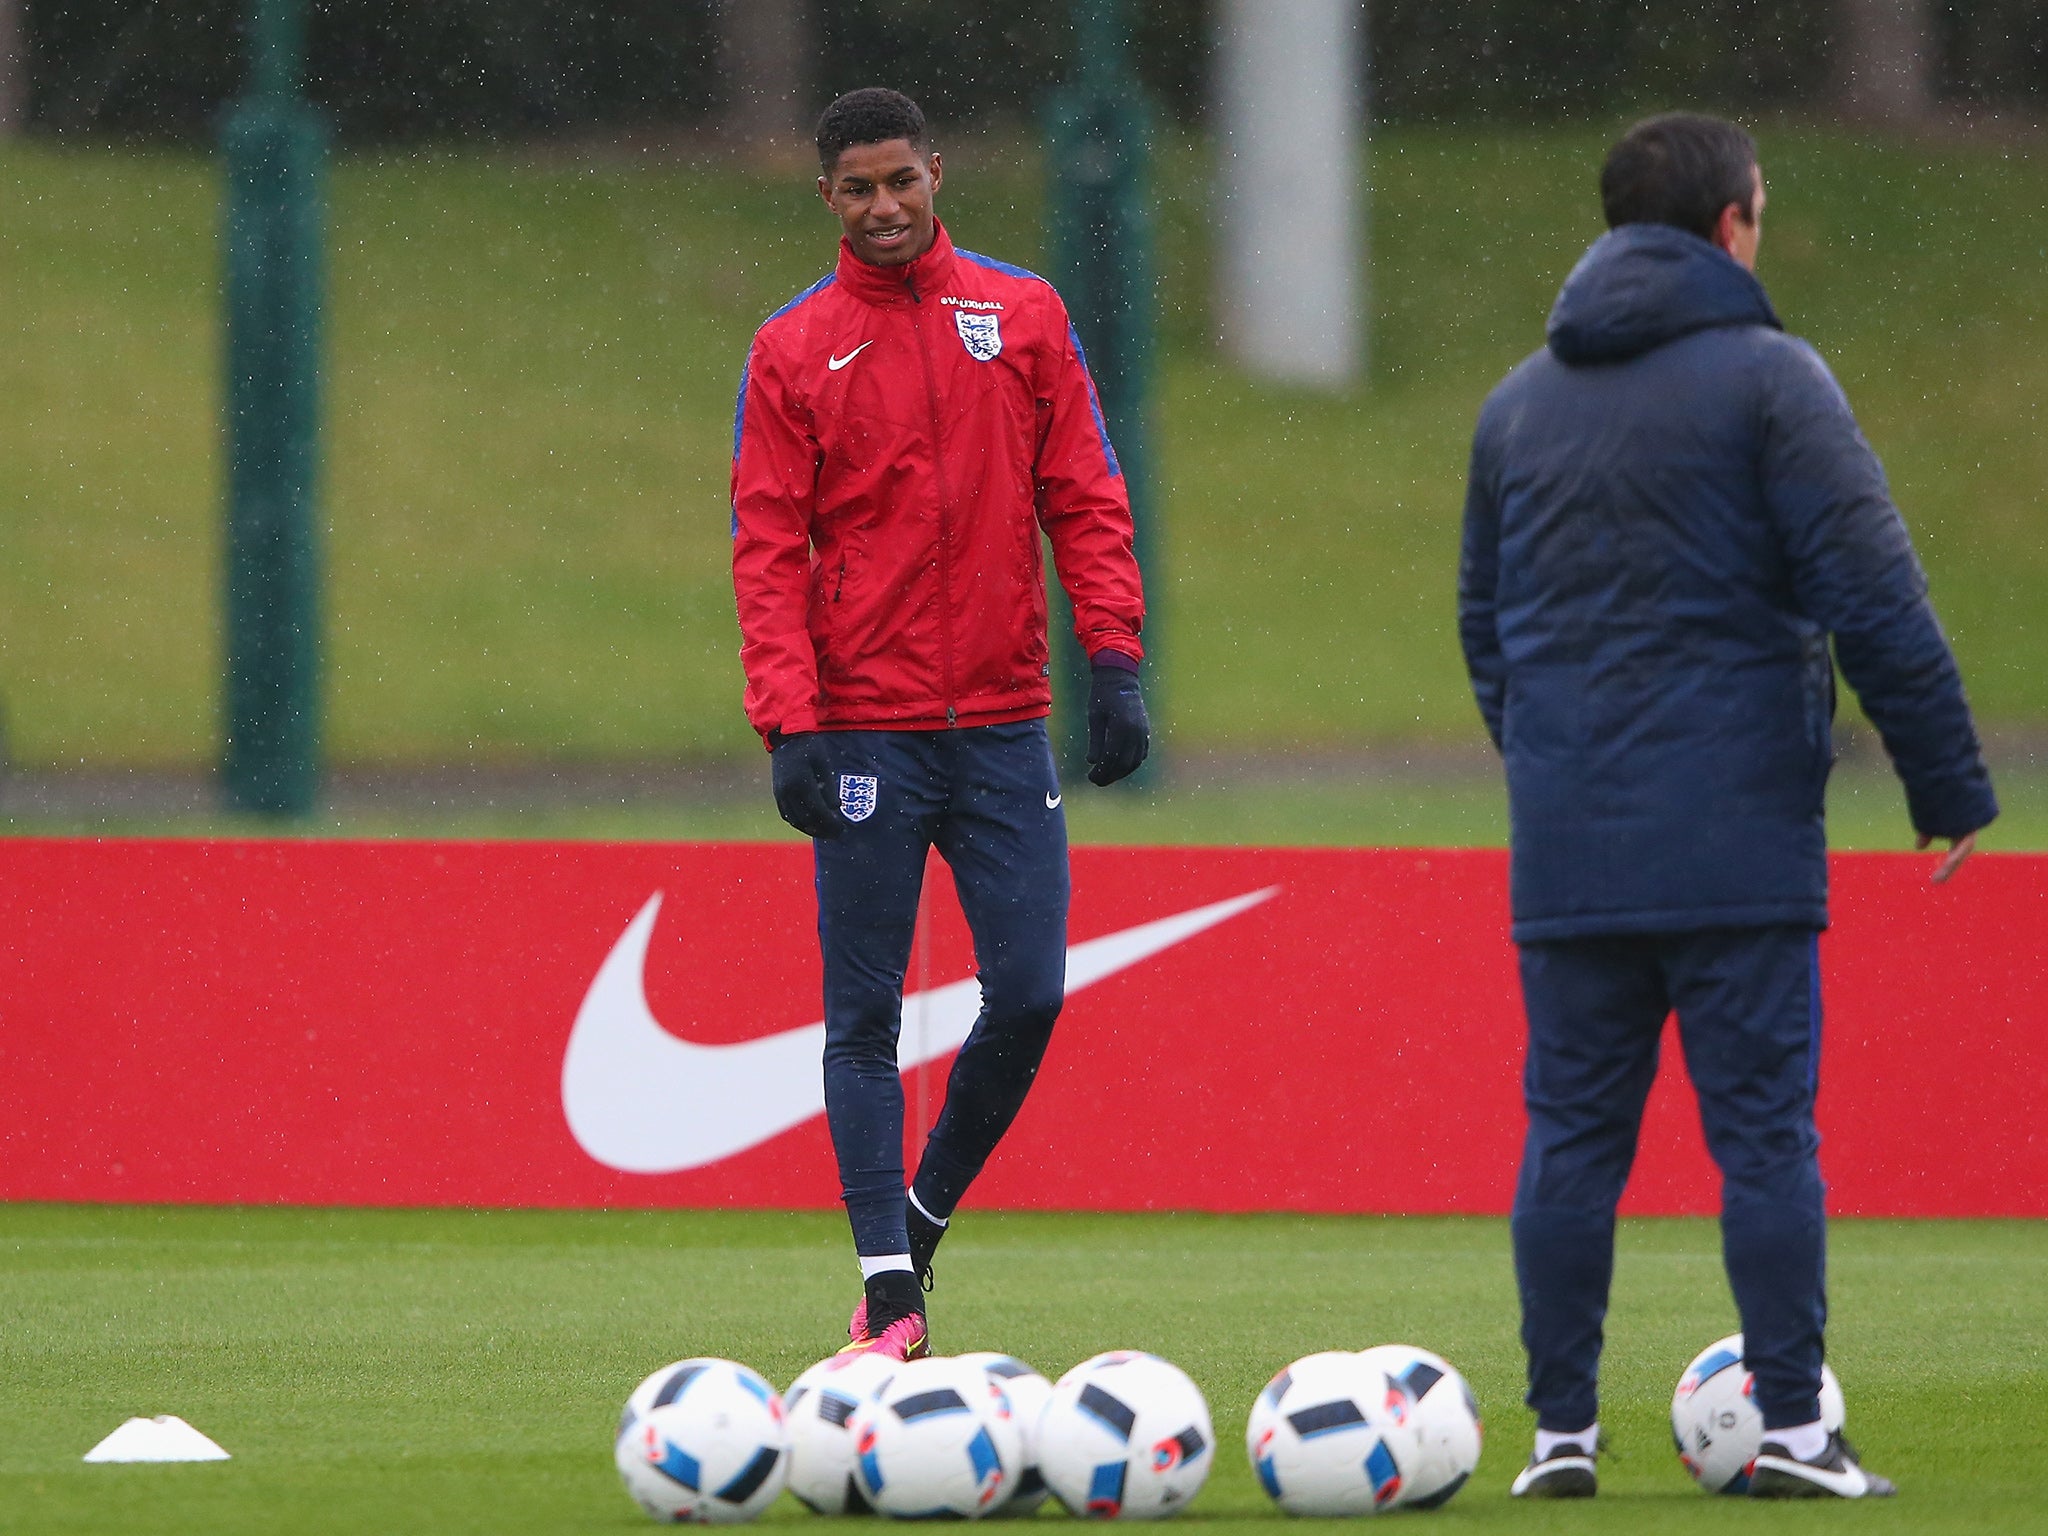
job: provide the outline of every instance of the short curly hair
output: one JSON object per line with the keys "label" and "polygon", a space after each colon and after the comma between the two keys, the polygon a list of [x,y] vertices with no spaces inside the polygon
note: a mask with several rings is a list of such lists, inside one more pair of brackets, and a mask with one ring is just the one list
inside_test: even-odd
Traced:
{"label": "short curly hair", "polygon": [[864,87],[840,96],[825,109],[816,126],[815,139],[822,169],[829,175],[845,150],[853,145],[879,143],[905,138],[914,149],[923,149],[926,130],[924,114],[910,97],[886,87]]}

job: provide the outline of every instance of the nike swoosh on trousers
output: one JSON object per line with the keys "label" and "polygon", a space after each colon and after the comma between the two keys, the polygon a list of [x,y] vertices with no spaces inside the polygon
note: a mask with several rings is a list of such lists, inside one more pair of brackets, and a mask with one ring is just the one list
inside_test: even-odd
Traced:
{"label": "nike swoosh on trousers", "polygon": [[[735,1044],[701,1045],[673,1036],[654,1018],[644,992],[646,954],[663,898],[659,891],[646,902],[605,959],[576,1016],[561,1069],[563,1106],[570,1132],[593,1160],[623,1172],[667,1173],[700,1167],[747,1150],[824,1112],[821,1056],[826,1032],[823,1021]],[[1275,885],[1077,944],[1067,950],[1066,991],[1069,996],[1267,900],[1280,889]],[[904,998],[905,1018],[921,1005],[923,1029],[905,1029],[899,1038],[898,1065],[905,1071],[956,1050],[969,1034],[982,1006],[978,979],[970,978]]]}

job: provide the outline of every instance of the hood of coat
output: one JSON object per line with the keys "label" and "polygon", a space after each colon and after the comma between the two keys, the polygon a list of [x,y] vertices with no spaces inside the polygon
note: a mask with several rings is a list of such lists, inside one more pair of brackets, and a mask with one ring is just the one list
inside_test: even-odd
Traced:
{"label": "hood of coat", "polygon": [[1610,231],[1593,244],[1566,280],[1549,316],[1546,332],[1549,349],[1562,363],[1577,365],[1624,361],[1693,332],[1718,327],[1760,325],[1783,329],[1762,286],[1753,274],[1709,241],[1666,224],[1630,224]]}

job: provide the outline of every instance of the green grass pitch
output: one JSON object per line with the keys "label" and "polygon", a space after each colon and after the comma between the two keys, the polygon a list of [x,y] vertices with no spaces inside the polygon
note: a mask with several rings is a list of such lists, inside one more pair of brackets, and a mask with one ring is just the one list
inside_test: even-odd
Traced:
{"label": "green grass pitch", "polygon": [[[741,714],[727,498],[734,390],[747,341],[761,320],[826,269],[838,234],[806,175],[622,155],[581,160],[506,150],[338,154],[330,183],[323,521],[326,746],[339,763],[741,755],[754,749]],[[1376,133],[1370,154],[1372,379],[1336,396],[1256,385],[1217,359],[1213,344],[1215,169],[1209,146],[1167,138],[1157,159],[1156,553],[1148,573],[1156,723],[1183,749],[1481,741],[1453,628],[1458,522],[1472,421],[1488,388],[1538,343],[1557,285],[1599,230],[1595,168],[1618,123],[1545,130],[1405,129]],[[206,764],[219,749],[218,165],[203,152],[0,144],[0,698],[9,753],[24,766]],[[2043,527],[2048,286],[2037,210],[2048,200],[2048,157],[1997,144],[1914,144],[1771,123],[1760,130],[1770,201],[1760,269],[1786,319],[1828,356],[1888,468],[1984,723],[2037,731],[2048,719],[2048,671],[2038,664],[2048,556]],[[1030,145],[943,137],[949,174],[940,207],[963,244],[1041,266],[1044,164]]]}
{"label": "green grass pitch", "polygon": [[[507,1213],[0,1206],[0,1531],[43,1533],[628,1533],[649,1528],[610,1468],[609,1435],[632,1384],[668,1359],[709,1352],[748,1361],[781,1385],[832,1347],[856,1285],[837,1213]],[[1424,1530],[2034,1532],[2048,1528],[2048,1333],[2039,1276],[2048,1272],[2048,1223],[1836,1223],[1831,1249],[1831,1360],[1847,1387],[1850,1434],[1904,1492],[1889,1505],[1758,1507],[1696,1493],[1671,1452],[1665,1416],[1671,1386],[1694,1350],[1734,1327],[1711,1222],[1664,1220],[1626,1223],[1609,1332],[1603,1419],[1616,1445],[1593,1505],[1520,1505],[1506,1491],[1528,1445],[1505,1223],[1492,1219],[997,1215],[968,1212],[942,1254],[931,1316],[940,1349],[1003,1348],[1053,1373],[1104,1347],[1148,1347],[1182,1364],[1208,1394],[1220,1439],[1214,1474],[1180,1524],[1216,1531],[1277,1524],[1240,1450],[1248,1403],[1276,1367],[1317,1348],[1402,1340],[1442,1351],[1468,1374],[1487,1417],[1488,1444],[1476,1479],[1443,1511],[1394,1517]],[[232,1462],[189,1466],[83,1466],[81,1454],[128,1415],[177,1412],[229,1448]],[[814,1521],[787,1495],[765,1517],[773,1525]]]}

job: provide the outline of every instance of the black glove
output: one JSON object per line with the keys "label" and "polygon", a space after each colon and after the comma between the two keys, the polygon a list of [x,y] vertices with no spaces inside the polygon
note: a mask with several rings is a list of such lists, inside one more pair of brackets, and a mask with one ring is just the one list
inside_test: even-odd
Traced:
{"label": "black glove", "polygon": [[777,732],[771,754],[773,792],[780,815],[792,827],[813,838],[836,838],[845,828],[834,793],[836,781],[822,737],[817,733],[800,733],[784,736]]}
{"label": "black glove", "polygon": [[1106,786],[1128,776],[1144,762],[1149,750],[1149,725],[1135,669],[1099,661],[1093,665],[1088,717],[1088,779],[1097,786]]}

